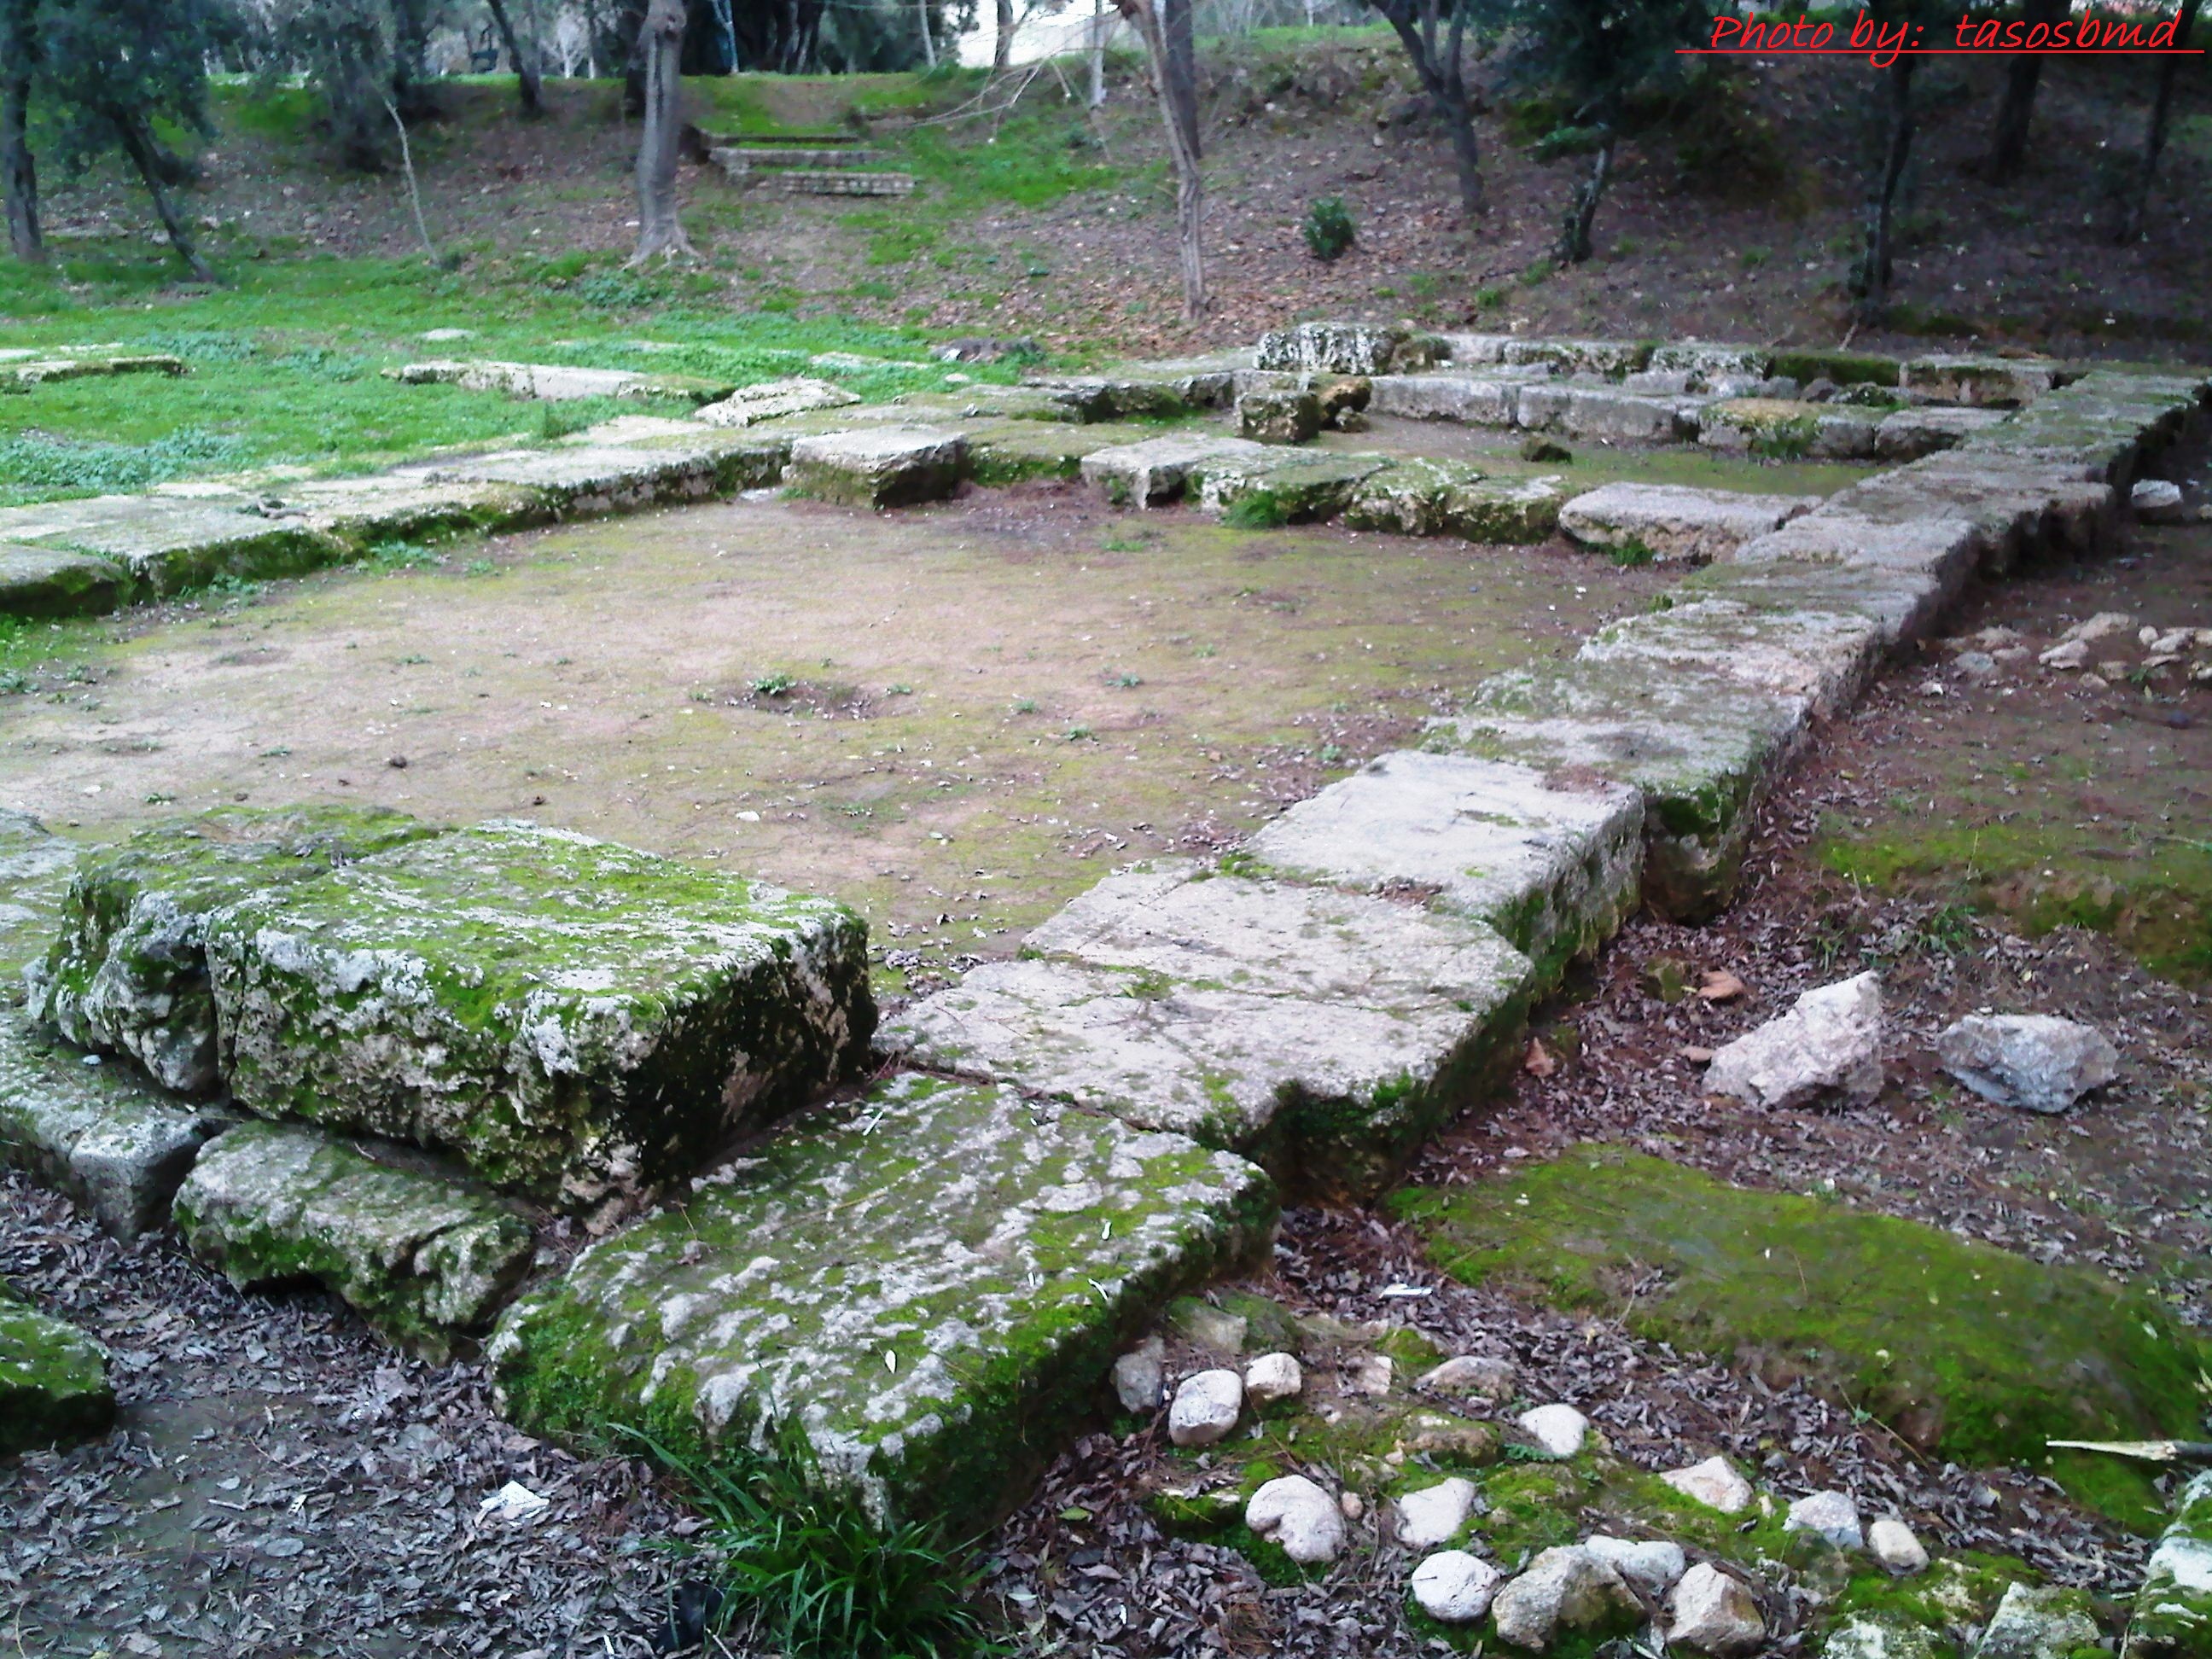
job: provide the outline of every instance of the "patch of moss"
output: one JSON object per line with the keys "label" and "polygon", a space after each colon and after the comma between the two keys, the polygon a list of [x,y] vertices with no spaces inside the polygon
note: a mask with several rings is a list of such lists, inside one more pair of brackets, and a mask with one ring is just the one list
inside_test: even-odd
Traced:
{"label": "patch of moss", "polygon": [[1898,386],[1902,367],[1899,359],[1881,355],[1838,350],[1803,349],[1777,351],[1771,359],[1771,372],[1775,376],[1796,379],[1802,385],[1824,377],[1839,386],[1868,385],[1891,386]]}
{"label": "patch of moss", "polygon": [[[1468,1189],[1404,1192],[1394,1206],[1423,1232],[1440,1265],[1468,1283],[1501,1279],[1559,1304],[1618,1310],[1638,1334],[1758,1368],[1771,1382],[1800,1377],[1853,1407],[1869,1409],[1917,1443],[1963,1462],[2024,1462],[2054,1475],[2079,1499],[2131,1526],[2149,1523],[2155,1497],[2140,1472],[2046,1454],[2046,1437],[2107,1439],[2193,1434],[2201,1407],[2201,1373],[2212,1356],[2158,1304],[2081,1268],[2047,1267],[1909,1221],[1856,1212],[1834,1202],[1738,1188],[1658,1159],[1587,1147],[1559,1160]],[[1628,1298],[1629,1283],[1656,1267],[1667,1274],[1665,1288]]]}

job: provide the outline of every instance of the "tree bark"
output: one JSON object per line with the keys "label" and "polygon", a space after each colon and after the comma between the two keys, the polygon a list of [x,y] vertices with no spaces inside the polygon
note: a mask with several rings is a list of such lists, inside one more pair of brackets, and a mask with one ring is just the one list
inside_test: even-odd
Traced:
{"label": "tree bark", "polygon": [[1195,133],[1194,96],[1188,109],[1176,93],[1170,46],[1161,16],[1152,0],[1115,0],[1117,11],[1136,29],[1148,58],[1177,183],[1176,214],[1185,316],[1194,321],[1202,317],[1209,307],[1202,252],[1203,183]]}
{"label": "tree bark", "polygon": [[0,84],[0,191],[5,192],[10,243],[15,257],[26,262],[44,264],[46,256],[40,219],[34,157],[27,138],[27,112],[31,77],[27,67],[19,69],[11,54],[3,86]]}
{"label": "tree bark", "polygon": [[1855,314],[1863,325],[1879,325],[1886,311],[1893,270],[1893,234],[1895,198],[1909,156],[1914,130],[1911,82],[1916,60],[1911,55],[1900,55],[1888,70],[1890,118],[1883,164],[1868,203],[1864,246],[1855,284],[1859,298]]}
{"label": "tree bark", "polygon": [[165,185],[158,147],[145,124],[134,115],[113,109],[105,112],[149,193],[170,243],[196,279],[210,285],[219,285],[219,280],[198,252],[187,223],[177,210]]}
{"label": "tree bark", "polygon": [[1486,200],[1472,101],[1465,83],[1462,52],[1468,8],[1455,5],[1442,43],[1437,40],[1440,20],[1437,0],[1420,0],[1418,13],[1413,0],[1395,0],[1378,7],[1400,38],[1431,100],[1444,117],[1450,133],[1464,215],[1471,222],[1486,212]]}
{"label": "tree bark", "polygon": [[1093,7],[1088,59],[1089,78],[1087,91],[1088,107],[1094,110],[1103,106],[1106,100],[1104,66],[1104,45],[1107,33],[1105,0],[1093,0]]}
{"label": "tree bark", "polygon": [[993,66],[995,70],[1003,70],[1009,66],[1016,26],[1014,0],[995,0],[995,29]]}
{"label": "tree bark", "polygon": [[1202,157],[1197,109],[1197,82],[1192,0],[1157,0],[1172,80],[1176,118],[1182,122],[1188,149],[1194,162]]}
{"label": "tree bark", "polygon": [[[2006,183],[2016,177],[2022,167],[2044,62],[2039,53],[2022,53],[2008,64],[2005,85],[1993,129],[1992,143],[1986,170],[1991,182]],[[2022,20],[2029,25],[2056,23],[2068,15],[2071,0],[2028,0]]]}
{"label": "tree bark", "polygon": [[512,21],[505,0],[488,0],[493,19],[511,59],[516,65],[521,111],[526,117],[535,118],[543,113],[542,77],[538,54],[538,44],[533,39],[526,53]]}
{"label": "tree bark", "polygon": [[2118,228],[2118,241],[2128,245],[2142,238],[2149,200],[2162,151],[2167,139],[2172,103],[2181,59],[2178,51],[2188,45],[2199,9],[2199,0],[2185,0],[2179,11],[2176,36],[2172,45],[2177,51],[2160,58],[2158,82],[2141,161],[2129,189]]}
{"label": "tree bark", "polygon": [[652,0],[639,39],[646,74],[645,110],[636,173],[640,214],[640,239],[629,264],[635,267],[653,258],[691,257],[694,252],[678,219],[676,182],[681,131],[681,51],[687,19],[684,0]]}
{"label": "tree bark", "polygon": [[937,58],[930,13],[929,0],[916,0],[916,4],[921,39],[926,67],[933,70],[936,67]]}
{"label": "tree bark", "polygon": [[1592,231],[1595,215],[1607,180],[1615,143],[1610,125],[1595,155],[1589,175],[1576,188],[1564,224],[1557,258],[1564,264],[1578,264],[1589,259],[1593,254]]}

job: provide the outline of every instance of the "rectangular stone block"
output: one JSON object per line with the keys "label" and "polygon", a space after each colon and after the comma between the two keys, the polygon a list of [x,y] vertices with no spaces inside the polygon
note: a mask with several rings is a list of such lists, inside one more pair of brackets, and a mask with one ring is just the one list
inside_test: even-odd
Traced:
{"label": "rectangular stone block", "polygon": [[794,439],[784,482],[788,487],[818,498],[854,505],[890,507],[940,499],[952,493],[964,472],[967,459],[965,440],[957,430],[908,425]]}
{"label": "rectangular stone block", "polygon": [[216,1012],[204,944],[210,917],[225,906],[272,889],[317,877],[340,864],[439,832],[405,814],[331,806],[271,811],[233,808],[141,829],[118,847],[87,853],[76,866],[50,949],[24,972],[27,1006],[30,1017],[83,1048],[128,1057],[164,1088],[184,1095],[206,1094],[218,1087]]}
{"label": "rectangular stone block", "polygon": [[175,1196],[174,1218],[191,1253],[242,1289],[311,1278],[337,1295],[388,1339],[438,1364],[451,1358],[457,1340],[489,1325],[530,1267],[534,1246],[531,1222],[520,1208],[402,1148],[370,1149],[302,1124],[250,1122],[230,1128],[207,1145]]}
{"label": "rectangular stone block", "polygon": [[1267,446],[1214,432],[1171,433],[1097,450],[1082,459],[1081,475],[1109,504],[1147,507],[1174,501],[1183,495],[1193,471],[1201,463],[1214,459],[1260,461],[1267,458]]}
{"label": "rectangular stone block", "polygon": [[1147,428],[1115,423],[1082,423],[1006,418],[976,422],[963,428],[968,448],[968,474],[978,484],[1000,486],[1038,477],[1069,479],[1079,478],[1084,460],[1102,451],[1142,441]]}
{"label": "rectangular stone block", "polygon": [[1262,336],[1255,368],[1267,370],[1309,371],[1375,376],[1416,370],[1439,360],[1446,348],[1437,337],[1417,334],[1401,325],[1341,322],[1308,322]]}
{"label": "rectangular stone block", "polygon": [[1202,512],[1225,513],[1237,509],[1277,522],[1303,522],[1331,519],[1344,510],[1363,482],[1390,464],[1381,455],[1302,452],[1258,444],[1259,456],[1218,452],[1198,459],[1187,474],[1186,495]]}
{"label": "rectangular stone block", "polygon": [[1940,402],[1978,406],[2014,406],[2029,404],[2069,378],[2063,365],[2056,361],[1938,354],[1911,358],[1903,363],[1899,383],[1904,389]]}
{"label": "rectangular stone block", "polygon": [[702,405],[694,411],[693,418],[717,427],[743,428],[761,420],[823,409],[843,407],[861,402],[860,396],[826,380],[800,377],[771,380],[738,388],[726,398]]}
{"label": "rectangular stone block", "polygon": [[1928,517],[1893,522],[1871,519],[1830,504],[1741,546],[1732,556],[1738,563],[1789,562],[1881,568],[1927,574],[1937,583],[1946,605],[1957,599],[1972,577],[1987,543],[1974,524],[1963,519]]}
{"label": "rectangular stone block", "polygon": [[1749,453],[1769,459],[1872,459],[1876,454],[1882,411],[1844,404],[1814,404],[1771,398],[1735,398],[1708,404],[1698,413],[1698,442],[1725,453]]}
{"label": "rectangular stone block", "polygon": [[0,545],[0,616],[45,618],[106,613],[118,607],[129,590],[129,579],[122,568],[111,559],[90,554],[27,546]]}
{"label": "rectangular stone block", "polygon": [[1621,482],[1607,484],[1568,500],[1559,513],[1559,528],[1577,544],[1617,551],[1644,551],[1662,561],[1710,562],[1820,506],[1820,497],[1755,495],[1676,486]]}
{"label": "rectangular stone block", "polygon": [[448,1152],[493,1186],[579,1210],[690,1172],[732,1133],[771,1121],[845,1075],[864,1055],[875,1017],[867,982],[865,924],[844,906],[526,823],[495,822],[387,851],[232,905],[208,918],[205,942],[219,1020],[219,1065],[239,1104],[261,1115],[299,1118]]}
{"label": "rectangular stone block", "polygon": [[1686,373],[1695,386],[1717,378],[1731,378],[1764,380],[1775,372],[1772,353],[1766,349],[1750,345],[1688,340],[1657,343],[1651,350],[1647,367],[1650,371]]}
{"label": "rectangular stone block", "polygon": [[1850,486],[1829,499],[1820,515],[1843,514],[1897,526],[1941,519],[1970,523],[1979,534],[1981,566],[1991,574],[2002,574],[2037,558],[2057,556],[2082,558],[2101,556],[2117,545],[2120,535],[2118,494],[2107,482],[2090,478],[2081,462],[1990,453],[1972,446],[1925,458]]}
{"label": "rectangular stone block", "polygon": [[1016,1093],[908,1075],[789,1127],[751,1155],[696,1182],[689,1198],[586,1250],[560,1280],[515,1303],[489,1346],[503,1412],[533,1432],[580,1442],[630,1425],[695,1460],[747,1449],[774,1458],[799,1443],[815,1478],[857,1496],[878,1524],[940,1519],[962,1537],[1008,1510],[1100,1403],[1113,1358],[1160,1304],[1265,1252],[1276,1208],[1267,1177],[1242,1158]]}
{"label": "rectangular stone block", "polygon": [[1698,432],[1696,412],[1701,401],[1695,398],[1640,396],[1620,390],[1569,387],[1565,408],[1559,418],[1559,428],[1574,437],[1643,443],[1670,443],[1692,439]]}
{"label": "rectangular stone block", "polygon": [[387,377],[408,385],[445,384],[538,401],[569,401],[592,398],[670,398],[705,404],[727,397],[733,389],[730,383],[693,376],[572,366],[488,361],[436,360],[384,371]]}
{"label": "rectangular stone block", "polygon": [[1606,625],[1584,643],[1577,655],[1583,661],[1641,664],[1664,670],[1695,669],[1751,688],[1806,700],[1815,716],[1827,718],[1853,704],[1874,673],[1883,648],[1882,631],[1875,623],[1856,612],[1759,607],[1722,599],[1701,597]]}
{"label": "rectangular stone block", "polygon": [[1593,782],[1583,788],[1553,788],[1529,767],[1469,757],[1401,751],[1388,754],[1291,809],[1253,836],[1238,857],[1238,866],[1291,880],[1327,883],[1404,899],[1433,891],[1432,904],[1483,921],[1531,959],[1537,997],[1556,987],[1570,961],[1594,951],[1636,908],[1644,852],[1642,797],[1630,787]]}
{"label": "rectangular stone block", "polygon": [[[759,469],[749,464],[750,447],[726,449],[713,441],[717,435],[702,428],[697,441],[674,447],[611,443],[562,444],[541,449],[499,452],[466,460],[442,463],[422,474],[428,482],[493,483],[521,487],[535,493],[550,515],[577,516],[708,499],[734,491],[736,477],[755,476]],[[781,459],[780,441],[761,438],[752,441],[772,446],[762,453]]]}
{"label": "rectangular stone block", "polygon": [[0,538],[93,556],[124,568],[134,596],[167,597],[227,575],[256,578],[295,574],[343,560],[351,550],[343,543],[298,521],[269,518],[241,508],[242,498],[225,491],[229,499],[201,500],[173,495],[113,495],[50,503],[16,510],[0,521]]}
{"label": "rectangular stone block", "polygon": [[1907,461],[1950,448],[2010,417],[2003,410],[1923,405],[1896,410],[1883,417],[1876,429],[1876,453],[1883,459]]}
{"label": "rectangular stone block", "polygon": [[222,1112],[179,1101],[148,1085],[123,1066],[58,1042],[9,1010],[0,1009],[0,1161],[27,1170],[78,1202],[110,1233],[126,1240],[167,1224],[173,1193],[191,1167],[200,1146],[228,1120]]}
{"label": "rectangular stone block", "polygon": [[1123,872],[1098,884],[1031,934],[1022,962],[986,964],[887,1025],[883,1046],[921,1066],[1019,1087],[1244,1153],[1301,1188],[1345,1194],[1376,1192],[1430,1133],[1481,1097],[1516,1051],[1534,972],[1528,960],[1482,922],[1352,894],[1212,874],[1202,866],[1178,862]]}
{"label": "rectangular stone block", "polygon": [[0,1457],[89,1438],[106,1432],[113,1420],[116,1401],[106,1376],[106,1356],[99,1345],[72,1325],[33,1309],[0,1280]]}
{"label": "rectangular stone block", "polygon": [[1562,374],[1588,374],[1615,378],[1649,368],[1654,346],[1649,342],[1589,339],[1530,339],[1510,337],[1501,348],[1501,360],[1510,364],[1543,364]]}
{"label": "rectangular stone block", "polygon": [[1469,424],[1505,427],[1514,425],[1516,404],[1527,380],[1504,377],[1480,377],[1462,374],[1388,374],[1375,378],[1368,408],[1370,414]]}
{"label": "rectangular stone block", "polygon": [[1770,610],[1841,612],[1862,617],[1873,624],[1888,652],[1936,634],[1950,599],[1941,580],[1928,573],[1872,566],[1848,566],[1771,562],[1753,563],[1722,562],[1695,571],[1674,591],[1678,599],[1720,599]]}
{"label": "rectangular stone block", "polygon": [[433,483],[404,469],[392,473],[359,477],[288,483],[264,498],[264,510],[280,520],[299,522],[318,534],[334,538],[358,555],[382,541],[432,538],[476,533],[492,533],[543,522],[553,515],[537,491],[509,484],[483,483]]}

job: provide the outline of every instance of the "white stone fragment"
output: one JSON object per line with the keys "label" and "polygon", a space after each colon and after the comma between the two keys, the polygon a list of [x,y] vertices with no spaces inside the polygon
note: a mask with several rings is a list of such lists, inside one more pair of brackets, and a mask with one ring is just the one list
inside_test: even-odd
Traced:
{"label": "white stone fragment", "polygon": [[1739,1514],[1752,1504],[1755,1492],[1750,1484],[1723,1455],[1717,1455],[1696,1464],[1663,1473],[1659,1479],[1686,1497],[1724,1514]]}
{"label": "white stone fragment", "polygon": [[1347,1376],[1348,1385],[1353,1392],[1380,1398],[1389,1394],[1395,1381],[1395,1362],[1387,1355],[1363,1354],[1352,1362]]}
{"label": "white stone fragment", "polygon": [[1274,1542],[1294,1561],[1304,1565],[1332,1562],[1341,1552],[1346,1538],[1346,1522],[1339,1504],[1324,1490],[1307,1477],[1292,1475],[1267,1481],[1253,1494],[1245,1509],[1245,1524],[1255,1534]]}
{"label": "white stone fragment", "polygon": [[800,377],[767,381],[739,388],[727,398],[695,409],[691,418],[710,425],[739,428],[769,418],[860,403],[860,397],[829,381]]}
{"label": "white stone fragment", "polygon": [[1454,1476],[1437,1485],[1400,1497],[1396,1501],[1396,1534],[1399,1541],[1409,1549],[1428,1549],[1449,1541],[1464,1527],[1474,1512],[1478,1492],[1471,1480]]}
{"label": "white stone fragment", "polygon": [[1244,1378],[1245,1395],[1255,1402],[1262,1405],[1300,1395],[1303,1390],[1303,1374],[1297,1360],[1287,1352],[1274,1352],[1256,1357],[1247,1367]]}
{"label": "white stone fragment", "polygon": [[2130,504],[2136,517],[2143,521],[2154,523],[2179,522],[2183,517],[2183,493],[2179,486],[2166,480],[2144,479],[2135,483],[2130,492]]}
{"label": "white stone fragment", "polygon": [[1641,1603],[1614,1569],[1582,1547],[1561,1547],[1542,1551],[1521,1574],[1498,1591],[1491,1608],[1500,1641],[1536,1652],[1544,1652],[1560,1629],[1585,1629],[1643,1616]]}
{"label": "white stone fragment", "polygon": [[1449,1358],[1421,1376],[1418,1386],[1437,1392],[1468,1395],[1495,1402],[1511,1398],[1517,1383],[1517,1372],[1511,1361],[1491,1356],[1462,1355]]}
{"label": "white stone fragment", "polygon": [[2081,668],[2087,660],[2090,647],[2083,641],[2077,639],[2062,641],[2042,653],[2037,659],[2045,667],[2063,672]]}
{"label": "white stone fragment", "polygon": [[1178,1447],[1204,1446],[1219,1442],[1234,1429],[1243,1407],[1243,1382],[1237,1372],[1223,1368],[1199,1372],[1183,1380],[1177,1389],[1170,1410],[1170,1438]]}
{"label": "white stone fragment", "polygon": [[1864,1540],[1858,1513],[1848,1493],[1829,1489],[1794,1500],[1789,1506],[1785,1520],[1785,1531],[1814,1531],[1842,1548],[1856,1549],[1863,1547]]}
{"label": "white stone fragment", "polygon": [[1681,1546],[1668,1540],[1634,1540],[1598,1534],[1585,1540],[1585,1547],[1613,1567],[1625,1580],[1655,1598],[1662,1595],[1681,1578],[1688,1565]]}
{"label": "white stone fragment", "polygon": [[2091,617],[2068,629],[2061,636],[2062,641],[2091,644],[2113,635],[2128,631],[2136,627],[2135,618],[2127,612],[2104,611],[2094,614]]}
{"label": "white stone fragment", "polygon": [[1874,1521],[1866,1531],[1866,1546],[1877,1562],[1891,1572],[1900,1575],[1916,1574],[1929,1566],[1929,1553],[1909,1525],[1899,1517],[1887,1515]]}
{"label": "white stone fragment", "polygon": [[1885,1079],[1880,1050],[1884,1028],[1880,976],[1871,971],[1804,994],[1787,1013],[1718,1049],[1705,1077],[1705,1090],[1772,1109],[1801,1106],[1831,1091],[1862,1104],[1879,1096]]}
{"label": "white stone fragment", "polygon": [[1414,1568],[1410,1586],[1415,1601],[1428,1616],[1445,1623],[1468,1623],[1481,1618],[1489,1609],[1504,1575],[1487,1561],[1464,1551],[1450,1550],[1431,1553]]}
{"label": "white stone fragment", "polygon": [[1112,1369],[1111,1378],[1115,1395],[1124,1410],[1143,1415],[1157,1410],[1164,1395],[1164,1346],[1160,1338],[1152,1337],[1116,1358]]}
{"label": "white stone fragment", "polygon": [[2064,1112],[2084,1093],[2113,1081],[2118,1071],[2118,1051],[2107,1038],[2090,1026],[2050,1015],[1966,1015],[1945,1030],[1938,1039],[1938,1053],[1945,1069],[1979,1095],[1996,1103],[2045,1114]]}
{"label": "white stone fragment", "polygon": [[1699,1563],[1685,1574],[1670,1597],[1667,1642],[1672,1645],[1725,1658],[1753,1651],[1765,1641],[1765,1627],[1755,1599],[1743,1583],[1708,1563]]}
{"label": "white stone fragment", "polygon": [[1589,1428],[1589,1419],[1575,1407],[1560,1402],[1535,1407],[1521,1414],[1515,1421],[1548,1453],[1556,1457],[1570,1458],[1581,1451]]}

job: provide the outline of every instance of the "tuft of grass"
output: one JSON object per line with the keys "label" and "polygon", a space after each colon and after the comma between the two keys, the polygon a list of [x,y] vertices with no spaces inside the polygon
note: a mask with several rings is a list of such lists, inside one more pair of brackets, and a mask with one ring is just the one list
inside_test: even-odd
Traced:
{"label": "tuft of grass", "polygon": [[544,441],[555,441],[584,430],[593,423],[593,413],[588,403],[568,403],[550,402],[540,404],[538,435]]}
{"label": "tuft of grass", "polygon": [[1639,568],[1654,562],[1657,555],[1641,538],[1632,535],[1610,550],[1609,557],[1615,565],[1623,568]]}

